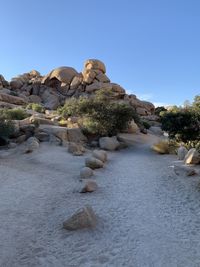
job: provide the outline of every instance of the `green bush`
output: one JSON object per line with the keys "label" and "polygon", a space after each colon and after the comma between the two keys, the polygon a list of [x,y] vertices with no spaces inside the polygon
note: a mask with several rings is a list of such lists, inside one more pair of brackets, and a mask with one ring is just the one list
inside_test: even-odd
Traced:
{"label": "green bush", "polygon": [[164,111],[164,112],[168,110],[163,106],[158,106],[160,107],[156,107],[155,110],[155,115],[160,116],[160,113]]}
{"label": "green bush", "polygon": [[143,125],[145,129],[148,129],[152,126],[146,121],[142,121],[142,125]]}
{"label": "green bush", "polygon": [[29,116],[25,111],[25,110],[19,108],[15,108],[13,109],[0,109],[0,117],[4,119],[5,120],[22,120],[28,117]]}
{"label": "green bush", "polygon": [[174,139],[185,142],[193,140],[200,140],[200,113],[199,113],[195,111],[191,108],[192,109],[181,109],[164,112],[161,117],[162,129],[163,130],[169,133],[169,138]]}
{"label": "green bush", "polygon": [[4,118],[0,117],[0,137],[4,139],[6,139],[10,137],[14,132],[14,126],[11,121],[5,121]]}
{"label": "green bush", "polygon": [[70,99],[63,107],[58,109],[59,114],[65,119],[70,116],[80,116],[80,123],[85,132],[101,136],[105,136],[107,135],[111,136],[116,134],[128,128],[130,121],[134,119],[136,123],[139,119],[133,108],[125,104],[123,104],[112,102],[112,92],[108,91],[100,90],[93,98],[88,98]]}
{"label": "green bush", "polygon": [[36,103],[30,103],[25,107],[28,109],[30,109],[39,113],[44,113],[45,111],[44,107],[40,104]]}

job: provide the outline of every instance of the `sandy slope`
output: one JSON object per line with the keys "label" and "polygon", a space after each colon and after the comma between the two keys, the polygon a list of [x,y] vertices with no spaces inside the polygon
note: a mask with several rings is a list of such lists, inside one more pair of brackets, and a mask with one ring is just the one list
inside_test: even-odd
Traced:
{"label": "sandy slope", "polygon": [[[0,266],[7,267],[24,266],[51,267],[93,267],[97,266],[112,267],[131,266],[138,267],[196,267],[200,266],[200,205],[199,178],[185,178],[174,176],[171,166],[175,156],[159,156],[150,151],[147,145],[138,144],[127,150],[109,154],[109,163],[104,170],[97,171],[95,178],[100,187],[97,192],[90,194],[80,194],[73,191],[78,185],[78,172],[84,161],[84,157],[73,157],[66,153],[66,149],[61,147],[52,147],[42,146],[39,151],[29,155],[10,155],[0,150]],[[85,230],[75,232],[68,232],[62,228],[62,222],[77,209],[86,204],[91,204],[99,217],[99,223],[95,231]],[[138,143],[145,140],[139,139]]]}

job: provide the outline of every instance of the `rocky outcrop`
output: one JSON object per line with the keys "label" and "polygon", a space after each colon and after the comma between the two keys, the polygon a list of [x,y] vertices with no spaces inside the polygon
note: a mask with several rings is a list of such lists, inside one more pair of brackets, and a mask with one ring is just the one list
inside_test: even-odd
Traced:
{"label": "rocky outcrop", "polygon": [[139,100],[134,94],[128,95],[123,87],[115,83],[111,82],[109,78],[106,74],[106,68],[104,63],[96,59],[89,59],[84,63],[84,67],[81,73],[77,72],[74,68],[65,66],[54,69],[48,74],[43,77],[38,71],[34,70],[23,74],[13,78],[9,84],[1,74],[0,76],[0,89],[5,95],[5,89],[7,96],[14,94],[21,99],[16,98],[16,101],[8,97],[0,100],[3,103],[22,105],[27,102],[42,103],[46,109],[53,110],[64,104],[67,99],[73,96],[77,98],[81,96],[90,97],[97,91],[101,89],[110,90],[112,91],[112,100],[122,103],[126,103],[134,107],[138,114],[142,116],[149,116],[153,114],[155,109],[153,104],[149,102]]}

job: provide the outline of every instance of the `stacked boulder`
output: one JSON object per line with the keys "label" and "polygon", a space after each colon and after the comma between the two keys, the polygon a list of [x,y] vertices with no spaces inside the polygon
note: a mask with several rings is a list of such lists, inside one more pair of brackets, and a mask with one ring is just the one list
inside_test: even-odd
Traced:
{"label": "stacked boulder", "polygon": [[[122,103],[126,103],[134,107],[137,113],[142,116],[148,116],[153,114],[155,109],[153,104],[149,102],[139,100],[135,95],[127,95],[125,89],[116,83],[112,83],[106,74],[106,67],[102,61],[95,59],[90,59],[85,62],[83,70],[81,73],[77,72],[73,67],[60,67],[53,70],[45,76],[41,76],[39,72],[35,70],[18,76],[12,79],[10,83],[7,82],[1,74],[0,77],[0,97],[2,93],[10,95],[14,95],[23,99],[25,103],[42,103],[46,109],[52,110],[57,109],[57,107],[64,104],[66,100],[71,97],[75,97],[77,98],[81,96],[90,97],[97,91],[101,89],[107,89],[113,91],[113,101],[117,101]],[[6,103],[10,102],[12,104],[12,99],[4,101]]]}

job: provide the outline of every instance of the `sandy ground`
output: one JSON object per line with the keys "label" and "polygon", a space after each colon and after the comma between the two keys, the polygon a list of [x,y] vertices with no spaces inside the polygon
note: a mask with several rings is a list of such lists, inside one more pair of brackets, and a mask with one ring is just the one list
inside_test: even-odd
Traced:
{"label": "sandy ground", "polygon": [[[73,157],[66,152],[66,148],[44,145],[37,151],[28,155],[22,155],[21,153],[0,151],[0,267],[19,267],[23,266],[32,267],[119,267],[123,266],[132,267],[200,267],[200,205],[199,176],[187,178],[175,176],[171,167],[176,157],[169,155],[160,156],[150,151],[147,137],[138,138],[134,146],[121,152],[109,153],[109,161],[104,170],[97,171],[94,178],[99,185],[99,190],[90,194],[80,194],[73,190],[79,186],[78,174],[80,169],[84,164],[84,157]],[[62,222],[75,211],[86,204],[91,205],[99,216],[99,222],[96,230],[84,230],[69,232],[62,228]],[[140,144],[146,142],[145,146]]]}

